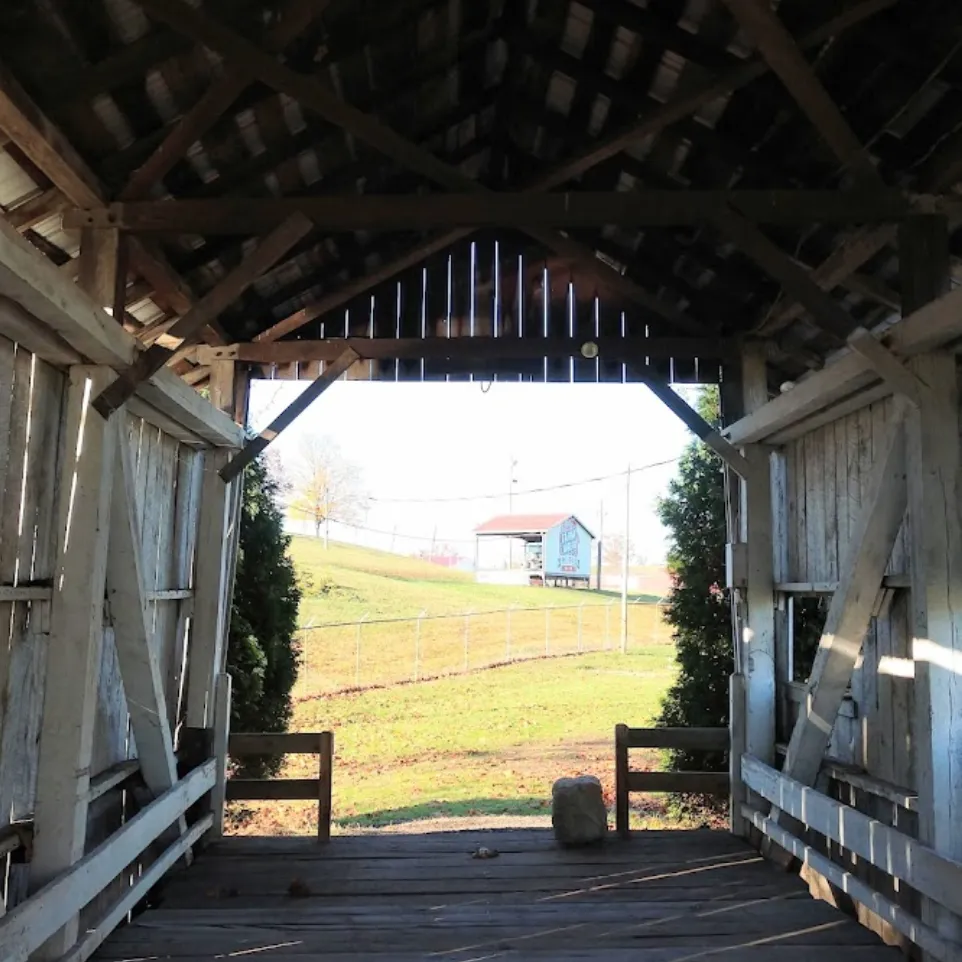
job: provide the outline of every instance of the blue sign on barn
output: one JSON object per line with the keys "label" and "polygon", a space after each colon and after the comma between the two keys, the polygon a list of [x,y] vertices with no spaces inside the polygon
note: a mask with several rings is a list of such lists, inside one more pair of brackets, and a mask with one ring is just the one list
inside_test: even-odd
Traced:
{"label": "blue sign on barn", "polygon": [[566,578],[587,580],[590,576],[592,535],[575,517],[570,516],[546,531],[544,545],[544,573],[547,578]]}

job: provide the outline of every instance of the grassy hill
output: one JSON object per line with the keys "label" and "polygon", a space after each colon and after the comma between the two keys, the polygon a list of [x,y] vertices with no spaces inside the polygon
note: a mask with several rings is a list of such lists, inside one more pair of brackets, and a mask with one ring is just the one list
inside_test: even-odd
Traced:
{"label": "grassy hill", "polygon": [[[570,589],[487,585],[476,584],[472,574],[442,567],[417,559],[355,546],[333,543],[326,550],[321,539],[294,535],[291,550],[304,592],[301,608],[301,625],[305,626],[355,621],[363,617],[416,617],[419,613],[444,614],[498,610],[509,606],[530,607],[577,605],[587,601],[602,603],[615,597],[614,593]],[[658,600],[648,596],[638,596],[639,600]]]}
{"label": "grassy hill", "polygon": [[[613,727],[618,723],[649,724],[675,671],[673,645],[657,608],[647,605],[631,608],[628,654],[617,651],[618,608],[612,595],[590,591],[476,585],[471,575],[392,554],[336,544],[325,550],[321,541],[300,536],[292,541],[293,556],[305,593],[301,611],[303,664],[295,690],[292,731],[334,730],[336,747],[334,817],[340,828],[367,827],[439,817],[546,815],[552,781],[566,774],[593,773],[601,777],[610,800],[613,787]],[[247,804],[235,829],[252,834],[312,833],[317,806],[306,803]],[[290,756],[283,773],[286,778],[314,774],[315,758]],[[460,615],[432,620],[353,625],[358,619],[411,618],[426,610],[435,615]],[[637,817],[660,819],[662,801],[638,798]],[[657,753],[639,752],[632,764],[655,766]],[[528,659],[491,667],[504,659],[510,624],[511,659]],[[412,684],[416,651],[420,667],[420,683]],[[550,654],[570,657],[544,658],[548,627]],[[510,618],[499,610],[515,607]]]}

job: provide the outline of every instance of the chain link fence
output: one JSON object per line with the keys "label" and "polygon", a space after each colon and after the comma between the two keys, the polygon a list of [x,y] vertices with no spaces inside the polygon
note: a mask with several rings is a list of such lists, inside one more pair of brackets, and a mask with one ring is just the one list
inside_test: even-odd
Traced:
{"label": "chain link fence", "polygon": [[[614,602],[547,607],[503,609],[442,615],[423,615],[413,618],[369,619],[302,629],[298,636],[302,646],[302,663],[298,686],[315,695],[426,680],[522,660],[569,655],[592,651],[619,650],[621,645],[620,603]],[[628,610],[628,647],[671,644],[671,631],[663,617],[663,606],[649,603],[630,603]]]}

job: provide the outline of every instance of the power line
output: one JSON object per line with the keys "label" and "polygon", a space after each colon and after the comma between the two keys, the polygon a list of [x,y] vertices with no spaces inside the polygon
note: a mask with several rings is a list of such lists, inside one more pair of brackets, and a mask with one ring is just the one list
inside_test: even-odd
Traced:
{"label": "power line", "polygon": [[[371,503],[390,504],[430,504],[466,502],[507,498],[510,492],[471,495],[438,498],[384,498],[372,497],[368,499]],[[606,481],[625,476],[627,471],[623,470],[612,474],[575,481],[511,492],[514,497],[541,493],[572,488]],[[670,459],[630,468],[631,475],[644,471],[677,463],[680,459],[680,455]]]}
{"label": "power line", "polygon": [[428,542],[436,542],[439,547],[448,544],[473,544],[475,539],[453,538],[412,535],[405,534],[400,532],[377,529],[355,524],[332,517],[328,519],[333,523],[355,530],[405,540]]}

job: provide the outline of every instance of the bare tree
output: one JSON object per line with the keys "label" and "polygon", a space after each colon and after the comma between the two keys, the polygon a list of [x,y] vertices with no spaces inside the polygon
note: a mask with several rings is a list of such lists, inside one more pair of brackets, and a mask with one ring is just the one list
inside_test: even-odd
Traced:
{"label": "bare tree", "polygon": [[605,537],[603,544],[603,564],[612,567],[620,567],[623,562],[625,547],[625,539],[623,535],[617,534],[613,534]]}
{"label": "bare tree", "polygon": [[289,510],[293,515],[310,520],[314,527],[315,536],[320,536],[323,526],[326,549],[329,542],[329,524],[331,520],[350,523],[356,520],[365,501],[360,469],[345,458],[336,443],[328,437],[312,434],[306,438],[285,472],[290,482]]}

